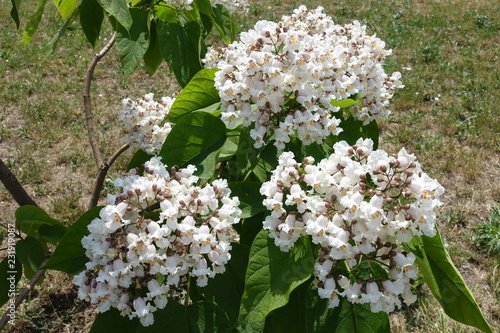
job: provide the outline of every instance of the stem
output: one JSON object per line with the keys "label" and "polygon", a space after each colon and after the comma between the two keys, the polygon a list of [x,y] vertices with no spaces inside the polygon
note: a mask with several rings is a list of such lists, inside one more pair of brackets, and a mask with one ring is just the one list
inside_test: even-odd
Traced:
{"label": "stem", "polygon": [[110,158],[107,162],[103,163],[100,165],[98,173],[91,198],[89,204],[89,209],[96,207],[98,202],[100,194],[102,190],[105,178],[107,172],[111,166],[119,156],[129,148],[129,144],[125,144],[117,150]]}
{"label": "stem", "polygon": [[111,166],[121,153],[128,149],[129,145],[125,144],[116,151],[107,162],[103,162],[100,150],[95,136],[95,132],[93,122],[93,117],[91,111],[91,97],[90,90],[93,73],[97,64],[101,58],[105,56],[114,44],[116,37],[116,33],[114,33],[111,38],[101,51],[95,54],[88,68],[85,80],[83,98],[84,96],[84,105],[89,141],[91,146],[98,171],[98,173],[90,200],[89,205],[89,209],[94,207],[97,205],[107,172]]}
{"label": "stem", "polygon": [[[17,179],[8,168],[0,158],[0,180],[9,192],[20,206],[29,205],[38,206],[27,193]],[[26,287],[23,290],[16,298],[14,304],[14,309],[17,309],[22,302],[27,296],[33,287],[44,274],[45,270],[38,270],[33,276]],[[7,310],[0,320],[0,331],[6,325],[9,319]],[[41,266],[45,264],[49,257],[47,257]]]}
{"label": "stem", "polygon": [[99,169],[101,168],[102,160],[101,153],[95,137],[95,134],[93,122],[93,117],[91,113],[91,100],[90,89],[92,78],[93,73],[95,68],[97,64],[100,60],[111,48],[114,45],[115,41],[116,34],[114,33],[111,38],[101,51],[95,54],[91,62],[88,67],[84,85],[84,91],[83,95],[84,101],[84,106],[86,118],[86,122],[90,144],[92,148],[97,168]]}
{"label": "stem", "polygon": [[[116,33],[111,38],[101,51],[95,54],[87,70],[84,87],[84,91],[83,95],[87,129],[90,143],[93,151],[95,161],[99,172],[91,199],[91,207],[96,206],[102,188],[105,176],[109,168],[122,152],[128,148],[128,144],[124,145],[113,154],[107,163],[102,162],[101,153],[96,140],[91,109],[91,102],[90,87],[94,70],[97,64],[103,56],[107,54],[115,42]],[[19,205],[37,205],[27,193],[19,182],[0,158],[0,180],[11,194]],[[16,298],[14,302],[14,309],[17,309],[45,273],[44,268],[36,272],[25,287]],[[0,320],[0,330],[6,325],[9,319],[6,311]],[[50,251],[46,258],[40,267],[43,267],[50,257]]]}
{"label": "stem", "polygon": [[188,276],[187,279],[188,279],[187,284],[187,289],[186,296],[184,301],[184,305],[186,308],[189,304],[189,297],[191,286],[191,276]]}
{"label": "stem", "polygon": [[37,206],[37,205],[24,189],[15,176],[10,170],[4,163],[0,158],[0,180],[8,191],[13,197],[19,206],[30,205]]}
{"label": "stem", "polygon": [[351,270],[346,260],[344,260],[344,264],[348,272],[352,271]]}

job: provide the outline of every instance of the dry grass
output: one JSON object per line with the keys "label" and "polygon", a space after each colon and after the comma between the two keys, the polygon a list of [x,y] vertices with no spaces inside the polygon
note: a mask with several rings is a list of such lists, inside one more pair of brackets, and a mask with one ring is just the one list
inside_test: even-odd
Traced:
{"label": "dry grass", "polygon": [[[380,123],[383,149],[395,152],[402,146],[415,153],[430,175],[440,181],[446,188],[439,226],[448,244],[451,255],[492,327],[500,327],[499,258],[480,251],[472,241],[471,232],[476,223],[486,218],[492,206],[500,201],[500,144],[499,79],[500,7],[492,1],[423,1],[366,1],[303,1],[309,8],[322,4],[338,23],[346,23],[356,19],[368,25],[368,30],[383,39],[394,52],[386,66],[388,71],[401,71],[406,86],[393,100],[393,115]],[[20,47],[21,36],[8,16],[11,2],[0,0],[0,158],[5,161],[38,203],[54,217],[69,224],[84,211],[88,201],[96,172],[87,138],[83,113],[82,90],[86,67],[93,54],[78,28],[70,29],[56,54],[48,58],[43,57],[43,45],[62,22],[52,19],[54,12],[47,9],[45,23],[32,44]],[[162,96],[171,94],[175,89],[165,65],[150,79],[142,68],[126,79],[120,77],[117,55],[113,52],[98,65],[93,82],[93,104],[99,139],[104,155],[109,157],[121,144],[121,129],[115,121],[122,98],[139,96],[150,91]],[[29,301],[18,310],[20,317],[18,332],[86,332],[92,319],[93,310],[75,300],[73,287],[66,276],[51,272]],[[469,332],[473,330],[449,320],[424,287],[422,300],[410,311],[403,311],[392,316],[393,332]],[[253,2],[248,16],[241,23],[247,29],[258,19],[276,19],[297,6],[295,1],[258,0]],[[6,189],[0,186],[0,222],[12,221],[16,206]],[[126,164],[130,153],[121,157],[111,171],[110,177],[118,175]],[[33,1],[26,1],[23,8],[30,8]]]}

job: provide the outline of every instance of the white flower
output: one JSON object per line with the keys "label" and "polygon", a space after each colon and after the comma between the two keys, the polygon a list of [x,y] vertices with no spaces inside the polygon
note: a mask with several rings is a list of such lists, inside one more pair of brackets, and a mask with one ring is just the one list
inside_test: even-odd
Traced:
{"label": "white flower", "polygon": [[215,78],[215,84],[222,101],[223,120],[231,126],[241,119],[244,126],[254,126],[251,134],[257,149],[267,143],[265,133],[271,130],[275,135],[275,145],[283,150],[294,134],[306,145],[316,142],[320,144],[329,134],[338,135],[341,131],[339,118],[332,115],[340,109],[331,104],[332,99],[338,101],[357,97],[360,101],[348,109],[352,115],[366,124],[389,113],[388,104],[396,89],[402,87],[399,71],[388,76],[383,69],[382,62],[391,52],[379,38],[366,34],[366,28],[357,22],[343,26],[334,24],[331,18],[325,15],[322,7],[309,11],[302,5],[290,16],[284,16],[279,22],[259,21],[250,31],[241,33],[239,40],[222,49],[211,48],[204,60],[206,68],[219,68]]}
{"label": "white flower", "polygon": [[[338,297],[344,297],[351,303],[369,303],[373,311],[392,311],[401,306],[401,298],[407,303],[415,301],[410,287],[418,274],[414,254],[405,252],[402,243],[411,241],[413,237],[424,234],[428,236],[435,234],[436,207],[441,205],[440,197],[444,191],[441,185],[423,172],[415,156],[402,149],[396,157],[381,150],[373,150],[373,142],[369,139],[360,139],[352,147],[344,141],[335,144],[333,154],[315,164],[314,158],[306,157],[302,163],[296,161],[292,153],[283,152],[278,160],[278,166],[272,171],[270,180],[262,185],[261,194],[265,197],[263,204],[270,212],[263,222],[264,229],[269,230],[269,236],[282,251],[290,251],[301,236],[311,235],[313,243],[320,245],[315,272],[320,297],[329,299],[331,307],[338,303]],[[337,285],[332,285],[332,277],[344,272],[336,272],[337,267],[347,267],[353,272],[349,278],[342,275]],[[361,280],[356,274],[358,265],[364,265]],[[387,278],[380,274],[381,267],[388,267]]]}
{"label": "white flower", "polygon": [[241,11],[242,12],[244,13],[248,11],[248,7],[249,5],[247,1],[245,0],[210,0],[210,2],[214,8],[218,4],[222,5],[227,8],[228,11],[233,14]]}
{"label": "white flower", "polygon": [[154,95],[151,92],[136,100],[126,99],[122,100],[122,109],[118,118],[123,124],[129,135],[123,141],[129,144],[136,149],[141,149],[150,154],[157,154],[161,149],[163,143],[171,130],[171,124],[164,121],[176,98],[163,97],[159,103],[153,100]]}
{"label": "white flower", "polygon": [[[76,276],[73,281],[79,288],[78,297],[99,305],[98,309],[103,312],[112,307],[117,308],[123,316],[138,317],[143,326],[151,325],[154,321],[153,312],[166,306],[171,286],[178,288],[182,278],[189,274],[196,277],[198,286],[207,285],[208,279],[225,271],[225,266],[230,259],[231,242],[239,240],[239,236],[233,227],[239,220],[240,213],[238,197],[232,197],[226,180],[216,180],[203,186],[197,186],[198,178],[192,174],[196,169],[192,166],[182,169],[170,169],[163,165],[159,157],[154,157],[144,164],[144,172],[141,176],[135,173],[123,179],[116,179],[115,184],[121,187],[121,194],[109,197],[109,204],[100,211],[100,215],[89,224],[90,234],[82,239],[82,243],[90,260],[86,265],[86,271]],[[129,305],[129,300],[133,300],[133,309]]]}

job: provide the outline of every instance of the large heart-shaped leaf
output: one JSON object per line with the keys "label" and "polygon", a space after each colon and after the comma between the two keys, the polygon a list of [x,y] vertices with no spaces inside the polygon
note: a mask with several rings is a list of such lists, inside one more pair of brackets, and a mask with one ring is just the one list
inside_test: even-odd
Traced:
{"label": "large heart-shaped leaf", "polygon": [[262,230],[255,238],[250,251],[250,257],[246,275],[245,288],[241,303],[239,321],[239,327],[242,332],[263,332],[266,316],[272,311],[287,304],[292,291],[301,284],[309,279],[314,269],[314,260],[309,239],[305,237],[300,238],[289,252],[282,252],[268,235],[268,230]]}
{"label": "large heart-shaped leaf", "polygon": [[89,260],[85,254],[85,250],[81,243],[81,239],[85,236],[89,234],[87,227],[93,219],[98,217],[102,207],[95,207],[82,215],[69,229],[59,243],[50,259],[43,267],[45,269],[50,269],[62,271],[71,274],[76,274],[85,269],[85,263]]}
{"label": "large heart-shaped leaf", "polygon": [[439,232],[437,234],[433,237],[422,236],[421,238],[415,238],[407,247],[416,257],[416,262],[425,281],[428,285],[431,291],[443,308],[446,314],[456,321],[478,328],[486,332],[494,332],[486,321],[474,298],[464,282],[462,277],[449,256],[442,242]]}
{"label": "large heart-shaped leaf", "polygon": [[116,32],[116,43],[120,60],[122,65],[122,71],[125,76],[130,75],[136,68],[142,59],[148,49],[150,36],[149,37],[148,11],[135,8],[131,8],[130,13],[132,20],[132,25],[128,28],[120,24],[117,25]]}
{"label": "large heart-shaped leaf", "polygon": [[220,99],[218,92],[214,86],[214,77],[218,69],[204,69],[195,74],[194,76],[184,88],[175,100],[166,119],[167,121],[175,123],[187,114],[193,111],[205,108],[218,102]]}
{"label": "large heart-shaped leaf", "polygon": [[185,116],[172,128],[163,145],[160,154],[163,162],[170,166],[176,166],[181,167],[189,164],[193,164],[197,166],[197,174],[200,178],[207,179],[212,177],[217,161],[217,152],[222,146],[226,138],[226,128],[223,122],[217,117],[209,113],[200,111],[196,111],[190,113]]}
{"label": "large heart-shaped leaf", "polygon": [[390,324],[388,314],[384,312],[372,313],[369,304],[353,304],[342,298],[339,305],[334,308],[328,308],[329,300],[320,298],[315,287],[311,286],[306,297],[306,322],[307,332],[312,333],[390,333]]}

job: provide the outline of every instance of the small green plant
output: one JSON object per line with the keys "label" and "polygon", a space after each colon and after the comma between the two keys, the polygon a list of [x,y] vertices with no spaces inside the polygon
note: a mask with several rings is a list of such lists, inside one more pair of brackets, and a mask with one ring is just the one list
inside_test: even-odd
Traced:
{"label": "small green plant", "polygon": [[478,223],[475,232],[475,241],[480,247],[485,248],[488,254],[500,254],[500,205],[497,204],[492,210],[487,221],[482,222]]}
{"label": "small green plant", "polygon": [[457,210],[451,209],[448,213],[442,216],[442,219],[445,223],[450,224],[456,224],[465,225],[466,223],[467,218],[463,211],[461,210]]}

